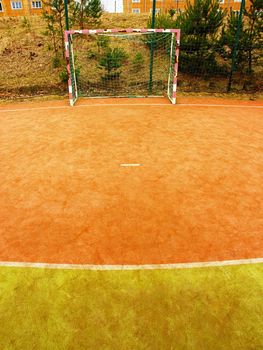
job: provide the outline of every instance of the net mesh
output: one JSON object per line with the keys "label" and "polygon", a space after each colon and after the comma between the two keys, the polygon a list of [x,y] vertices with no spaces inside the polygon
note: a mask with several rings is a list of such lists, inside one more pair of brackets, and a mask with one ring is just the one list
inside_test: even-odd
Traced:
{"label": "net mesh", "polygon": [[162,96],[167,95],[172,101],[173,97],[174,76],[175,78],[176,49],[177,41],[174,33],[168,33],[99,33],[95,35],[80,34],[78,33],[69,35],[70,69],[73,99],[75,100],[78,96],[96,97],[155,96]]}

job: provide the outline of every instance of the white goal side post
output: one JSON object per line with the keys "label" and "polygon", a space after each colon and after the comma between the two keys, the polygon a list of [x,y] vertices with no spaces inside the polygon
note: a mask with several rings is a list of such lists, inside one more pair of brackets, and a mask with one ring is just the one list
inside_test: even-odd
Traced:
{"label": "white goal side post", "polygon": [[65,52],[67,64],[69,99],[71,107],[77,101],[78,97],[82,96],[98,98],[113,97],[137,97],[160,96],[166,95],[173,104],[176,104],[177,83],[180,41],[180,29],[132,29],[115,29],[71,30],[65,31]]}

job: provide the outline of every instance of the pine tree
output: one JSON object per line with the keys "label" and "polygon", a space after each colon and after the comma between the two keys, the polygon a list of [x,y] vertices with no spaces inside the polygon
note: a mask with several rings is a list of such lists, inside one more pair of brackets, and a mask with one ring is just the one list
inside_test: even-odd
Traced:
{"label": "pine tree", "polygon": [[105,69],[107,73],[101,78],[108,80],[110,80],[118,78],[121,72],[118,68],[121,68],[125,61],[128,57],[126,52],[121,48],[116,47],[112,49],[112,48],[108,47],[104,52],[100,58],[99,63],[99,67]]}
{"label": "pine tree", "polygon": [[[252,65],[259,57],[259,51],[262,47],[263,41],[262,35],[263,25],[263,4],[262,0],[251,0],[251,5],[249,9],[244,9],[244,14],[241,25],[235,65],[235,72],[251,74],[253,72]],[[233,50],[236,38],[236,33],[238,25],[238,16],[233,12],[231,12],[228,17],[227,22],[223,27],[219,43],[219,52],[224,59],[229,60],[232,58]]]}
{"label": "pine tree", "polygon": [[[225,25],[223,26],[222,31],[220,38],[218,42],[217,49],[221,56],[227,63],[228,61],[231,66],[231,62],[235,45],[237,28],[238,28],[239,15],[231,11],[228,17]],[[237,53],[235,63],[235,71],[244,72],[248,59],[248,37],[247,32],[245,28],[244,21],[243,17],[240,28],[239,40],[237,49]]]}
{"label": "pine tree", "polygon": [[181,69],[187,71],[188,73],[192,72],[196,74],[209,74],[214,73],[216,69],[218,69],[214,50],[217,39],[216,37],[219,29],[222,25],[226,12],[221,9],[218,1],[214,0],[196,0],[192,3],[188,0],[186,7],[185,12],[180,14],[176,20],[176,27],[181,28],[182,32],[181,51],[181,56],[180,65]]}
{"label": "pine tree", "polygon": [[71,25],[73,26],[77,26],[81,29],[84,29],[84,27],[87,27],[91,28],[99,24],[100,22],[100,18],[102,14],[102,5],[100,0],[81,0],[77,1],[72,1],[70,5],[70,17]]}
{"label": "pine tree", "polygon": [[46,23],[47,35],[51,36],[52,40],[53,47],[56,57],[58,57],[58,51],[60,50],[62,58],[64,55],[64,39],[65,21],[65,17],[64,0],[43,0],[44,7],[43,12],[43,17]]}
{"label": "pine tree", "polygon": [[251,74],[252,72],[252,64],[253,60],[257,60],[256,51],[263,47],[263,39],[262,35],[263,29],[263,0],[250,0],[251,4],[249,8],[244,10],[244,17],[246,18],[247,22],[248,47],[248,73]]}

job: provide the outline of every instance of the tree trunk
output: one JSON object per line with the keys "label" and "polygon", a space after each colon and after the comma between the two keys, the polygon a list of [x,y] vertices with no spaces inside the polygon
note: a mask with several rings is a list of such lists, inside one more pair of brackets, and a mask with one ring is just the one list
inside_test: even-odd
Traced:
{"label": "tree trunk", "polygon": [[250,36],[249,49],[248,66],[248,73],[251,74],[252,72],[252,58],[253,54],[252,56],[253,46],[253,33],[254,29],[255,19],[253,18],[251,25],[250,32]]}
{"label": "tree trunk", "polygon": [[81,1],[80,8],[80,27],[82,31],[84,28],[84,8],[83,1]]}
{"label": "tree trunk", "polygon": [[65,58],[64,40],[64,33],[63,18],[63,14],[61,11],[59,14],[59,23],[60,29],[61,43],[61,47],[62,57]]}

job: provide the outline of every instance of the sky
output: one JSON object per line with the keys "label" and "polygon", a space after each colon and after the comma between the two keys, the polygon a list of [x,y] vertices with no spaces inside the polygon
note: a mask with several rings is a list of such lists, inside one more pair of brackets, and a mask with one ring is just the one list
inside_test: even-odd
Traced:
{"label": "sky", "polygon": [[[115,0],[101,0],[102,5],[103,4],[105,11],[114,12],[115,12]],[[121,0],[116,0],[116,6],[117,12],[122,12],[122,5],[123,1]]]}

